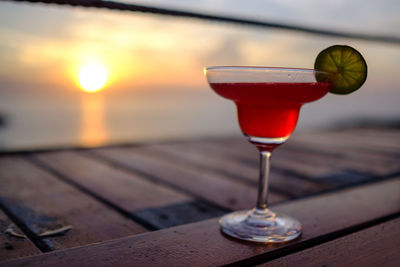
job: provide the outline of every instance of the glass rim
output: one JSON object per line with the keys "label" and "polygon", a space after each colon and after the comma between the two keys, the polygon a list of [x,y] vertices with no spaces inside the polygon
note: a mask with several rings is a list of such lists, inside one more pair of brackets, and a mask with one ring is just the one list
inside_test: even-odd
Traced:
{"label": "glass rim", "polygon": [[304,68],[282,67],[277,67],[255,66],[211,66],[209,67],[205,67],[204,70],[207,71],[265,71],[286,72],[293,72],[314,73],[325,73],[329,73],[325,71],[308,68]]}

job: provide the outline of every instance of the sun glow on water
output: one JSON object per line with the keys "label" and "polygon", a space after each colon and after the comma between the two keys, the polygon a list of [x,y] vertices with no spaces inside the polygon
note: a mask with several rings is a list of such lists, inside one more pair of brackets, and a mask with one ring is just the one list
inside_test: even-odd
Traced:
{"label": "sun glow on water", "polygon": [[87,63],[81,66],[79,70],[78,76],[79,84],[82,89],[87,92],[97,92],[101,90],[107,82],[108,74],[107,68],[101,63],[93,62],[89,63]]}

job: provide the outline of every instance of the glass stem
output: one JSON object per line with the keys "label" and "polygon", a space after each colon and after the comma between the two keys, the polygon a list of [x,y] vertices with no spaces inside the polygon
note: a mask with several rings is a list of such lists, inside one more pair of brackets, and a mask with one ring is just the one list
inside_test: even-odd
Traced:
{"label": "glass stem", "polygon": [[268,188],[269,180],[270,166],[270,162],[271,152],[267,151],[261,151],[260,154],[260,171],[259,176],[258,193],[256,210],[261,211],[266,211],[268,207]]}

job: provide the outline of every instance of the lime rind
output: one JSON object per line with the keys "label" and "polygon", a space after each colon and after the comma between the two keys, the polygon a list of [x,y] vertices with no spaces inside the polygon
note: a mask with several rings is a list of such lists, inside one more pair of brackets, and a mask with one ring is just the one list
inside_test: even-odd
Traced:
{"label": "lime rind", "polygon": [[322,82],[326,82],[328,81],[332,83],[331,93],[338,94],[348,94],[355,91],[363,85],[367,76],[367,66],[365,61],[361,54],[356,50],[348,46],[342,45],[334,45],[320,52],[315,62],[314,69],[324,71],[316,74],[317,81]]}

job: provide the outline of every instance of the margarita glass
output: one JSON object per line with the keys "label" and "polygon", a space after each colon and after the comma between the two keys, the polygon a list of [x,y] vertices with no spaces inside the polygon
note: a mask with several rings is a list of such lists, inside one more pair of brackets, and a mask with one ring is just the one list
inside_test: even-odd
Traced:
{"label": "margarita glass", "polygon": [[255,208],[251,210],[237,211],[223,216],[219,221],[223,232],[231,236],[241,239],[258,242],[276,243],[290,241],[300,236],[302,231],[301,224],[295,219],[269,210],[267,201],[268,193],[268,184],[271,152],[278,146],[284,143],[295,129],[301,106],[305,103],[315,101],[326,95],[331,88],[331,84],[327,82],[318,82],[315,77],[322,72],[310,69],[251,67],[210,67],[205,69],[207,80],[213,90],[221,96],[234,101],[237,107],[237,111],[240,128],[249,141],[260,150],[260,168],[257,203]]}

